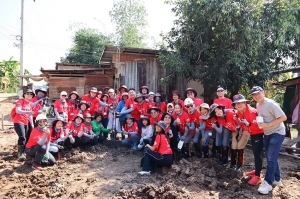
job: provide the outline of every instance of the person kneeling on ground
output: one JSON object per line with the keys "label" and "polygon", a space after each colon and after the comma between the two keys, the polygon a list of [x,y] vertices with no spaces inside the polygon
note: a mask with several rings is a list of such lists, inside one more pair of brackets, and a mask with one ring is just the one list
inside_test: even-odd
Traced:
{"label": "person kneeling on ground", "polygon": [[83,130],[82,136],[80,136],[80,132],[78,136],[81,137],[81,144],[86,147],[91,146],[93,146],[97,144],[98,142],[96,138],[96,136],[92,129],[91,120],[92,116],[88,113],[84,115]]}
{"label": "person kneeling on ground", "polygon": [[[103,115],[100,113],[96,113],[94,117],[94,119],[95,120],[91,121],[92,129],[96,136],[98,143],[102,143],[105,139],[106,141],[107,135],[110,131],[110,129],[104,128],[103,124],[101,122],[103,118]],[[102,134],[103,132],[103,136]]]}
{"label": "person kneeling on ground", "polygon": [[50,129],[46,127],[47,123],[47,118],[44,114],[40,114],[36,117],[36,121],[38,125],[38,126],[32,130],[30,137],[26,145],[25,153],[30,157],[34,158],[32,166],[33,169],[41,170],[43,168],[41,167],[42,159],[46,165],[51,166],[55,164],[55,159],[49,151],[51,135],[50,137]]}
{"label": "person kneeling on ground", "polygon": [[138,130],[138,126],[137,122],[134,122],[133,119],[134,119],[131,114],[127,114],[126,117],[126,123],[124,129],[124,131],[122,133],[123,135],[128,134],[128,137],[123,140],[122,139],[122,144],[128,146],[132,147],[131,149],[135,150],[139,149],[137,147],[140,139],[140,135]]}
{"label": "person kneeling on ground", "polygon": [[141,135],[140,144],[138,145],[138,149],[142,149],[146,144],[150,144],[152,140],[153,134],[153,128],[150,124],[150,122],[149,117],[145,116],[141,116],[140,120],[142,125],[142,130],[141,128],[142,132]]}
{"label": "person kneeling on ground", "polygon": [[56,153],[60,150],[58,149],[63,149],[64,141],[64,140],[68,138],[68,134],[67,136],[66,133],[64,129],[64,126],[67,124],[66,119],[63,118],[59,116],[54,120],[52,124],[52,128],[50,128],[50,136],[51,134],[50,146],[49,151],[53,153]]}
{"label": "person kneeling on ground", "polygon": [[150,169],[154,169],[156,165],[159,166],[165,167],[169,167],[173,162],[173,157],[171,148],[169,142],[165,133],[167,125],[164,121],[159,121],[155,127],[156,129],[156,136],[155,141],[153,146],[150,146],[148,143],[145,147],[144,154],[141,161],[142,171],[138,173],[141,175],[149,175],[150,173]]}

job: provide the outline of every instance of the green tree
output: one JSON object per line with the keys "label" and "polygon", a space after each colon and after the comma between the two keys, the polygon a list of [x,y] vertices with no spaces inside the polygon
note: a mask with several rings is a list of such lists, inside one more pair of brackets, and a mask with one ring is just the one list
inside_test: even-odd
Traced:
{"label": "green tree", "polygon": [[[168,69],[170,75],[163,80],[167,82],[173,80],[175,75],[179,75],[190,80],[200,81],[204,86],[206,95],[215,91],[218,84],[226,86],[231,96],[239,92],[243,84],[249,87],[256,85],[264,86],[266,81],[271,78],[270,72],[274,70],[283,68],[287,66],[287,57],[296,58],[299,47],[299,10],[300,6],[298,0],[276,0],[272,1],[250,0],[233,1],[229,0],[172,0],[166,2],[174,6],[172,10],[178,18],[174,23],[174,26],[168,34],[163,36],[168,46],[162,49],[159,58],[164,67]],[[290,64],[295,65],[295,61]]]}
{"label": "green tree", "polygon": [[0,62],[0,77],[5,77],[7,81],[7,82],[6,86],[2,81],[1,87],[1,91],[2,90],[6,92],[16,92],[16,90],[19,86],[20,83],[18,75],[19,75],[19,68],[20,64],[18,61],[14,61],[12,56],[8,61],[3,60],[3,61]]}
{"label": "green tree", "polygon": [[74,63],[85,64],[98,65],[99,59],[103,50],[105,45],[112,45],[113,43],[109,37],[104,35],[100,33],[95,29],[87,28],[80,28],[75,32],[75,36],[73,38],[73,42],[74,44],[66,55],[66,57],[61,57],[61,62]]}
{"label": "green tree", "polygon": [[117,1],[114,1],[113,8],[109,13],[112,22],[116,24],[116,33],[115,37],[117,45],[127,47],[131,47],[144,48],[146,45],[142,43],[146,36],[144,30],[147,25],[147,19],[146,21],[147,14],[146,9],[144,5],[144,1],[138,0],[121,0]]}

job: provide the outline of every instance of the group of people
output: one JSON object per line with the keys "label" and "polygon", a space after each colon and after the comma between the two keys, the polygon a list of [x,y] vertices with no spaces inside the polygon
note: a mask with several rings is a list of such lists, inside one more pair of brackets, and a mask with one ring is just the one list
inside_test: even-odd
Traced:
{"label": "group of people", "polygon": [[[31,90],[25,90],[23,97],[16,104],[13,118],[15,130],[19,136],[18,143],[18,157],[21,161],[25,159],[24,153],[33,158],[32,168],[41,170],[42,164],[49,165],[55,164],[55,159],[53,155],[63,149],[67,152],[73,147],[93,146],[109,138],[113,129],[122,135],[122,144],[134,150],[144,150],[141,162],[142,170],[141,175],[149,174],[157,166],[170,166],[179,155],[183,158],[190,158],[189,143],[193,144],[196,156],[200,158],[206,158],[218,154],[218,163],[226,167],[230,158],[230,168],[240,172],[244,163],[244,149],[250,136],[252,145],[255,164],[255,169],[245,174],[251,177],[248,183],[255,186],[261,184],[258,191],[263,194],[268,194],[272,189],[272,184],[282,186],[278,159],[280,148],[285,136],[285,130],[283,122],[287,118],[276,102],[265,97],[263,89],[257,85],[250,90],[253,100],[257,102],[256,108],[251,107],[243,95],[238,94],[233,97],[233,101],[225,97],[226,90],[222,87],[218,87],[216,92],[218,96],[211,106],[198,97],[196,90],[192,88],[187,88],[184,94],[185,100],[181,99],[180,93],[176,90],[172,92],[172,102],[166,103],[160,93],[150,92],[147,86],[141,87],[138,92],[123,85],[118,90],[118,94],[111,88],[105,88],[103,92],[94,87],[90,89],[88,94],[80,97],[76,91],[69,93],[62,91],[59,99],[54,102],[55,121],[49,128],[47,117],[42,113],[43,105],[43,100],[47,95],[47,91],[43,89]],[[261,180],[262,161],[265,150],[267,161],[267,168],[264,181]],[[211,142],[213,147],[208,147]]]}

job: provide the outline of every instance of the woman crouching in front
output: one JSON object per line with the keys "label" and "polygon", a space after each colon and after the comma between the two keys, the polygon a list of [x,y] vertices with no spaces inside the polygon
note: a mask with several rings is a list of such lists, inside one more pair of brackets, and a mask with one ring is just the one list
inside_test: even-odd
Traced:
{"label": "woman crouching in front", "polygon": [[149,175],[150,173],[150,168],[154,169],[156,165],[158,166],[169,167],[173,162],[173,157],[171,148],[168,140],[165,133],[167,125],[164,121],[159,121],[155,127],[156,129],[156,134],[155,141],[153,146],[150,146],[148,143],[145,147],[144,153],[143,157],[141,161],[142,171],[138,174],[145,175]]}
{"label": "woman crouching in front", "polygon": [[25,153],[29,156],[33,158],[34,158],[32,166],[33,169],[41,170],[42,168],[41,166],[42,160],[49,166],[51,166],[55,164],[55,159],[49,151],[51,135],[50,134],[50,130],[47,126],[47,118],[44,114],[40,114],[36,117],[36,121],[38,125],[38,126],[31,131],[30,137],[26,145]]}

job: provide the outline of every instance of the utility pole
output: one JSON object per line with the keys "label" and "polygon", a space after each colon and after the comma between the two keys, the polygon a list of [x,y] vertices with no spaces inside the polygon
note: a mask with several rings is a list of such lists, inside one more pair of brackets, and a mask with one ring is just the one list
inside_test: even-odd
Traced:
{"label": "utility pole", "polygon": [[23,89],[23,77],[24,73],[23,66],[23,40],[24,42],[23,34],[23,30],[24,14],[24,0],[21,0],[21,30],[20,47],[20,89]]}

